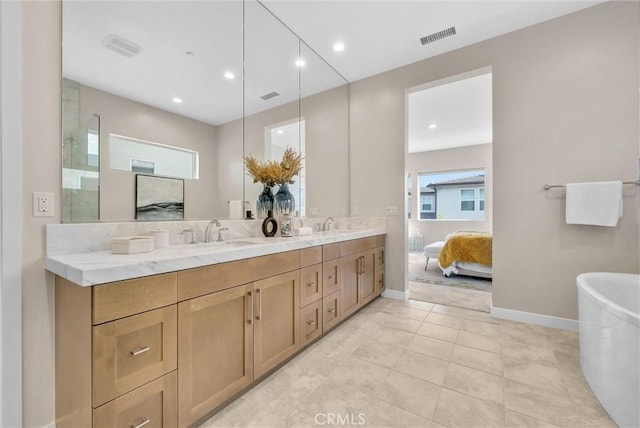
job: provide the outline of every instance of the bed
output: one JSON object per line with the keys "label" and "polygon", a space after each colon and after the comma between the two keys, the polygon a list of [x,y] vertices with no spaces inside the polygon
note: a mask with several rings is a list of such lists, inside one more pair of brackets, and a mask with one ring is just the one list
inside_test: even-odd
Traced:
{"label": "bed", "polygon": [[459,231],[449,234],[444,240],[425,246],[424,250],[426,258],[425,270],[428,265],[429,258],[437,257],[439,266],[445,276],[449,276],[452,274],[472,276],[486,278],[492,278],[492,234],[488,232],[464,231]]}

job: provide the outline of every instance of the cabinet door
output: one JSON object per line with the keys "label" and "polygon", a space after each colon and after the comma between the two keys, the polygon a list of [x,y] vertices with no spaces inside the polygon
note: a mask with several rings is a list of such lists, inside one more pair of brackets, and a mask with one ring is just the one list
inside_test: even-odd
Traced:
{"label": "cabinet door", "polygon": [[317,264],[301,269],[300,276],[300,309],[322,298],[323,293],[322,289],[323,279],[323,274],[322,276],[323,269],[321,264]]}
{"label": "cabinet door", "polygon": [[179,426],[187,426],[193,423],[232,396],[251,384],[253,377],[253,346],[252,303],[253,293],[251,285],[243,285],[179,303],[178,308],[178,359],[179,381],[178,385],[179,407]]}
{"label": "cabinet door", "polygon": [[299,316],[300,310],[298,305],[299,299],[299,271],[295,271],[258,281],[254,283],[255,298],[254,303],[254,374],[256,379],[285,360],[299,349]]}
{"label": "cabinet door", "polygon": [[359,283],[361,306],[372,300],[375,296],[375,292],[376,290],[374,268],[376,257],[376,253],[375,248],[361,253],[361,259]]}
{"label": "cabinet door", "polygon": [[174,371],[113,400],[94,410],[93,427],[98,428],[127,427],[140,427],[169,428],[177,426],[176,372]]}
{"label": "cabinet door", "polygon": [[344,319],[359,308],[361,300],[359,286],[362,258],[361,253],[357,253],[342,258],[342,287],[341,291],[342,317]]}
{"label": "cabinet door", "polygon": [[337,259],[323,263],[323,296],[327,296],[341,290],[342,280],[342,264],[341,260]]}

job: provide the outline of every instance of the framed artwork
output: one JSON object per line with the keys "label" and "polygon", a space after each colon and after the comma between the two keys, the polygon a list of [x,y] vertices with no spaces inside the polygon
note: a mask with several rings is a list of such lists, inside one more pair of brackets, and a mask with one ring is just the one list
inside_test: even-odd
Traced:
{"label": "framed artwork", "polygon": [[137,174],[136,177],[136,206],[135,219],[140,220],[158,221],[161,220],[180,220],[184,219],[184,180],[179,179]]}

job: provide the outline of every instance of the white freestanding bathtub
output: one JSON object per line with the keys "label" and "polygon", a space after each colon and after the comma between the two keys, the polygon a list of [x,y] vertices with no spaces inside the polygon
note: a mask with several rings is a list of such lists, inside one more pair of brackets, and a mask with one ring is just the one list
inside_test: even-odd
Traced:
{"label": "white freestanding bathtub", "polygon": [[595,272],[580,274],[577,278],[579,305],[579,321],[580,355],[582,370],[591,388],[604,408],[619,427],[640,427],[640,275],[632,274]]}

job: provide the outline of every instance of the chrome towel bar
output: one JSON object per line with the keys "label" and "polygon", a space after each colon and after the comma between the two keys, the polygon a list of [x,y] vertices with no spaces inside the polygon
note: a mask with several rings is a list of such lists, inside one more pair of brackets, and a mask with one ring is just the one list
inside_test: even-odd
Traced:
{"label": "chrome towel bar", "polygon": [[[548,190],[552,188],[563,188],[567,186],[565,185],[553,185],[545,184],[544,186],[544,190]],[[640,180],[635,180],[637,181],[627,181],[623,182],[623,184],[636,185],[640,185]]]}

